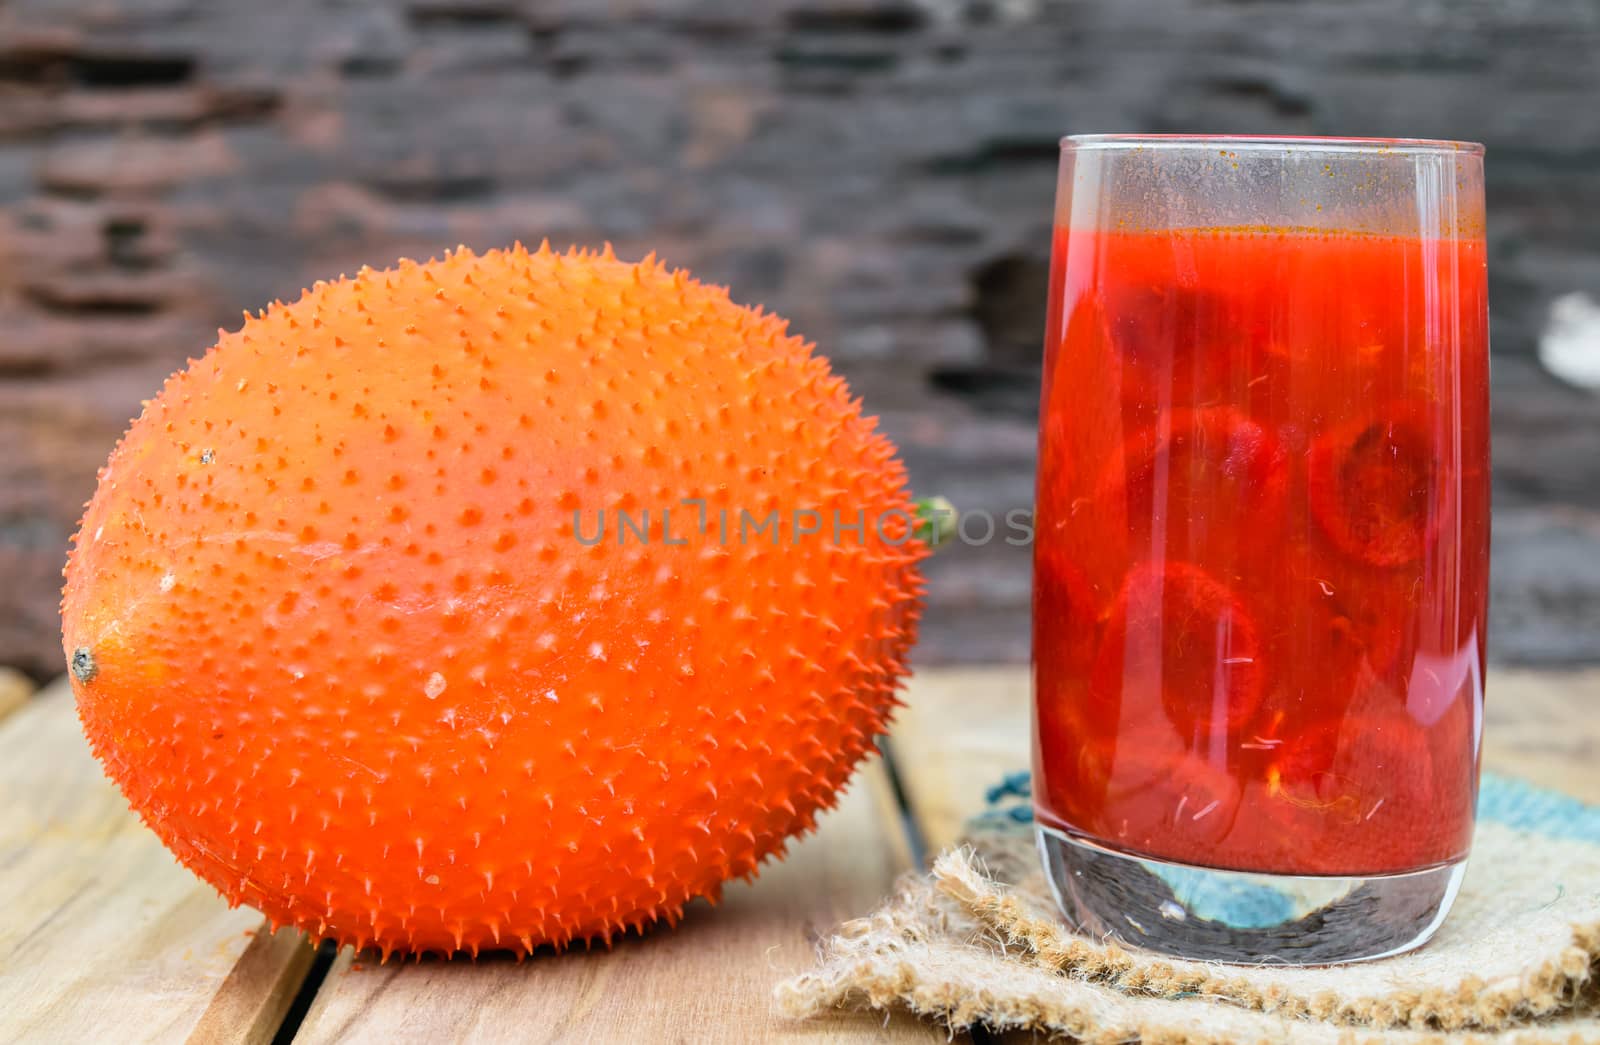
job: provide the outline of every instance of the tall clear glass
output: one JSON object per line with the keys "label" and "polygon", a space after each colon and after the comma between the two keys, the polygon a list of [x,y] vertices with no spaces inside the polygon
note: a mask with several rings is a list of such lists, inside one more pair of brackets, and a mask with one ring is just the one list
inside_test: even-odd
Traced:
{"label": "tall clear glass", "polygon": [[1086,930],[1168,953],[1213,960],[1324,963],[1380,957],[1420,945],[1442,922],[1462,876],[1474,820],[1482,699],[1489,521],[1487,310],[1481,146],[1466,143],[1402,140],[1084,136],[1063,141],[1042,400],[1034,575],[1035,804],[1042,861],[1065,915]]}

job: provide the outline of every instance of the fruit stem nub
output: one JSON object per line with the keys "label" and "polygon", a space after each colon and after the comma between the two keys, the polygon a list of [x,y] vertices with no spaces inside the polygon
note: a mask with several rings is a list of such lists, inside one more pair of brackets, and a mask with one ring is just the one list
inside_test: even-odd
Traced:
{"label": "fruit stem nub", "polygon": [[91,650],[86,646],[80,646],[73,651],[70,660],[70,669],[75,678],[82,682],[86,683],[92,680],[98,672],[98,668]]}
{"label": "fruit stem nub", "polygon": [[950,501],[941,496],[914,499],[913,503],[916,520],[913,534],[928,546],[929,550],[935,550],[950,542],[956,531],[956,521],[958,514]]}

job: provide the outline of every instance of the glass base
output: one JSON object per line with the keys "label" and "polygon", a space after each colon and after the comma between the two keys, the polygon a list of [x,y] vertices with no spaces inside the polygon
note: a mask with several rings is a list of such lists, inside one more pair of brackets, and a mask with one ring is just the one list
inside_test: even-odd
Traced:
{"label": "glass base", "polygon": [[1049,884],[1061,912],[1082,932],[1178,957],[1231,963],[1313,965],[1380,959],[1416,948],[1432,937],[1452,905],[1464,874],[1465,859],[1421,871],[1390,875],[1343,877],[1282,875],[1219,870],[1126,855],[1048,827],[1038,826],[1037,841]]}

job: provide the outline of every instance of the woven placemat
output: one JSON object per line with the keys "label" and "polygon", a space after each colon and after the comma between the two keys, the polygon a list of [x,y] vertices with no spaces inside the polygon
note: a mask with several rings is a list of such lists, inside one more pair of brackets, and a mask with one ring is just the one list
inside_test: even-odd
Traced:
{"label": "woven placemat", "polygon": [[1337,967],[1235,966],[1170,959],[1075,933],[1057,915],[1038,866],[1023,774],[993,792],[994,810],[970,823],[964,844],[939,855],[930,873],[905,877],[877,912],[843,924],[823,945],[818,968],[778,986],[779,1011],[796,1019],[849,1007],[883,1010],[900,1006],[959,1030],[974,1026],[1049,1031],[1096,1043],[1302,1043],[1389,1042],[1600,1043],[1600,809],[1508,778],[1485,775],[1472,857],[1454,910],[1432,942],[1418,951],[1384,960]]}

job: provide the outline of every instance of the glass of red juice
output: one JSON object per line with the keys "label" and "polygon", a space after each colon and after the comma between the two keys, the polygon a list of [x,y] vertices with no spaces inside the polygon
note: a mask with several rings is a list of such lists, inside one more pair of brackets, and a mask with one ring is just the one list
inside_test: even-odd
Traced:
{"label": "glass of red juice", "polygon": [[1082,136],[1062,142],[1041,411],[1034,570],[1035,814],[1044,869],[1065,916],[1087,932],[1194,959],[1320,964],[1382,957],[1421,945],[1441,923],[1460,883],[1474,822],[1482,700],[1489,527],[1488,339],[1481,146],[1424,140]]}

